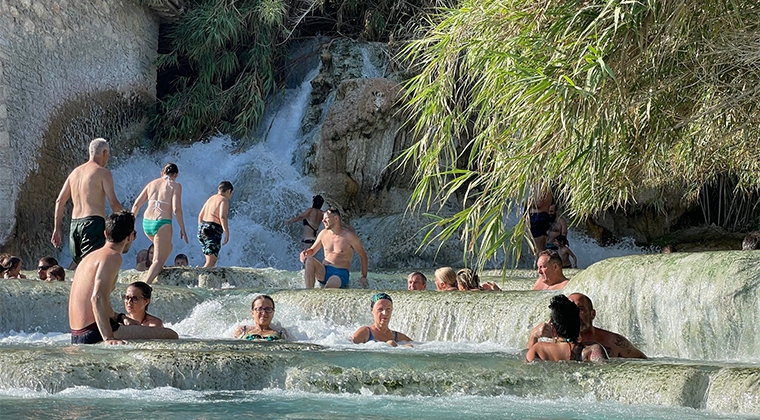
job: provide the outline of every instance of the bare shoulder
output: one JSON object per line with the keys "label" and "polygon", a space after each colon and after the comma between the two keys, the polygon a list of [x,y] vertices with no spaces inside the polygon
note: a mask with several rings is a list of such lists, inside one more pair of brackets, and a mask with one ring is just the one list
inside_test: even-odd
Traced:
{"label": "bare shoulder", "polygon": [[369,339],[369,334],[370,330],[368,326],[363,326],[356,330],[352,336],[352,340],[355,344],[366,343]]}

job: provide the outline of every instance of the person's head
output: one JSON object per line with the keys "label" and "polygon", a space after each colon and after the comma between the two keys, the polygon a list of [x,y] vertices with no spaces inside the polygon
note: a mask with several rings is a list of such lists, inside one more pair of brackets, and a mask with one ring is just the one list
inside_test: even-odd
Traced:
{"label": "person's head", "polygon": [[127,313],[137,313],[141,314],[147,311],[152,295],[152,287],[146,283],[141,281],[138,281],[130,284],[127,288],[125,293],[122,297]]}
{"label": "person's head", "polygon": [[146,249],[141,249],[136,255],[136,265],[140,264],[141,263],[145,263],[147,259],[148,255],[148,250]]}
{"label": "person's head", "polygon": [[437,290],[441,291],[444,290],[449,290],[453,288],[457,288],[457,276],[455,271],[450,267],[442,267],[435,270],[434,277]]}
{"label": "person's head", "polygon": [[479,290],[479,277],[473,270],[468,268],[460,269],[456,274],[457,284],[458,289],[462,291],[473,290]]}
{"label": "person's head", "polygon": [[313,196],[312,208],[319,209],[323,206],[324,202],[324,198],[320,195],[317,195]]}
{"label": "person's head", "polygon": [[560,247],[569,246],[569,243],[566,236],[564,235],[559,235],[555,238],[556,244]]}
{"label": "person's head", "polygon": [[743,238],[742,245],[742,250],[755,250],[760,249],[760,231],[754,231],[749,233]]}
{"label": "person's head", "polygon": [[371,301],[371,310],[375,324],[378,326],[387,326],[391,318],[393,309],[393,304],[391,296],[386,293],[382,292],[372,296]]}
{"label": "person's head", "polygon": [[109,215],[106,220],[106,225],[105,234],[107,241],[118,244],[124,242],[124,248],[122,252],[126,253],[129,249],[136,236],[136,232],[134,229],[135,219],[133,214],[128,211],[125,210]]}
{"label": "person's head", "polygon": [[58,265],[58,261],[53,257],[48,256],[40,259],[38,262],[37,270],[39,279],[42,280],[47,280],[47,270],[53,266]]}
{"label": "person's head", "polygon": [[97,138],[92,140],[89,146],[89,154],[90,160],[95,161],[102,166],[104,166],[107,164],[110,153],[110,148],[106,140],[102,138]]}
{"label": "person's head", "polygon": [[562,260],[558,253],[548,250],[540,252],[537,262],[537,266],[539,277],[548,279],[552,283],[559,282],[563,276],[562,269]]}
{"label": "person's head", "polygon": [[251,308],[251,314],[256,324],[261,328],[268,328],[273,318],[275,309],[275,305],[274,301],[270,296],[261,294],[252,301]]}
{"label": "person's head", "polygon": [[234,188],[231,182],[226,180],[225,180],[221,182],[220,183],[218,187],[218,193],[221,194],[226,195],[228,192],[231,196],[232,191],[233,193]]}
{"label": "person's head", "polygon": [[162,170],[161,174],[164,176],[168,176],[172,178],[173,180],[178,174],[178,168],[176,164],[174,163],[167,163]]}
{"label": "person's head", "polygon": [[590,329],[593,325],[593,320],[595,319],[596,313],[591,299],[586,295],[579,293],[573,293],[568,296],[569,300],[576,304],[579,309],[579,314],[581,322],[579,331],[584,332]]}
{"label": "person's head", "polygon": [[334,208],[330,208],[324,212],[323,219],[323,223],[328,230],[332,226],[339,226],[341,218],[339,210]]}
{"label": "person's head", "polygon": [[46,281],[65,281],[65,271],[63,267],[59,265],[51,265],[46,271]]}
{"label": "person's head", "polygon": [[[667,244],[669,245],[665,245],[661,250],[661,253],[671,253],[676,252],[676,249],[674,245],[670,244]],[[760,241],[758,241],[758,245],[760,245]],[[757,238],[760,239],[760,236]]]}
{"label": "person's head", "polygon": [[17,277],[20,272],[22,268],[22,261],[19,257],[11,256],[10,258],[6,258],[2,266],[2,270],[4,274],[10,277]]}
{"label": "person's head", "polygon": [[187,255],[183,254],[177,254],[175,257],[174,261],[174,265],[177,266],[189,266],[189,263]]}
{"label": "person's head", "polygon": [[557,207],[555,204],[551,204],[547,212],[553,219],[556,218],[557,212]]}
{"label": "person's head", "polygon": [[418,272],[414,272],[408,275],[408,290],[426,290],[426,282],[427,280],[423,273]]}
{"label": "person's head", "polygon": [[581,323],[578,306],[570,300],[564,294],[552,296],[549,307],[551,310],[550,322],[556,333],[560,337],[576,342],[580,334],[580,327]]}

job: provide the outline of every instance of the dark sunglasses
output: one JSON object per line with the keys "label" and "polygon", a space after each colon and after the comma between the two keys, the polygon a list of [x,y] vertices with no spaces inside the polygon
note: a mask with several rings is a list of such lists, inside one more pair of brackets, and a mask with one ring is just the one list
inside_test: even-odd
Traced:
{"label": "dark sunglasses", "polygon": [[135,303],[142,299],[144,299],[144,297],[132,296],[123,295],[122,298],[122,299],[124,302]]}
{"label": "dark sunglasses", "polygon": [[38,266],[38,270],[46,270],[50,268],[50,266]]}

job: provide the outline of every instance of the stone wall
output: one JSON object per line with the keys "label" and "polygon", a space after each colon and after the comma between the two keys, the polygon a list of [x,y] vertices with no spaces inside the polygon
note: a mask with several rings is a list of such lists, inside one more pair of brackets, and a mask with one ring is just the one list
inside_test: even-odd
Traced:
{"label": "stone wall", "polygon": [[48,241],[52,230],[54,200],[68,172],[76,165],[86,160],[89,141],[96,137],[105,137],[111,142],[114,156],[123,156],[142,139],[147,107],[155,100],[156,71],[153,64],[157,49],[159,21],[152,12],[133,0],[0,0],[0,160],[0,193],[4,199],[0,201],[0,242],[4,250],[21,255],[28,267],[35,254],[54,252]]}

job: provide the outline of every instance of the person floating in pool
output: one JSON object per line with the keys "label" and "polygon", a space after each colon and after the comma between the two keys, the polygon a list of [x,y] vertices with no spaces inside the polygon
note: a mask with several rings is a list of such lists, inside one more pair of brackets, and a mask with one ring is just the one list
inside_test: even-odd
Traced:
{"label": "person floating in pool", "polygon": [[139,325],[149,327],[163,327],[163,323],[161,319],[147,313],[147,310],[151,300],[152,292],[152,287],[146,283],[139,281],[129,285],[125,293],[122,297],[127,315],[122,317],[121,323],[124,325]]}
{"label": "person floating in pool", "polygon": [[287,330],[277,325],[272,325],[275,309],[275,304],[272,298],[267,295],[259,295],[253,301],[251,307],[251,314],[254,321],[254,326],[244,325],[238,326],[233,333],[233,337],[238,339],[253,340],[264,340],[271,341],[289,338]]}
{"label": "person floating in pool", "polygon": [[579,308],[563,294],[553,296],[550,302],[551,318],[548,324],[552,329],[551,341],[544,341],[533,344],[526,354],[526,361],[531,362],[535,360],[556,361],[568,360],[581,361],[599,361],[609,358],[605,350],[599,343],[578,343],[581,323]]}
{"label": "person floating in pool", "polygon": [[383,293],[377,293],[371,297],[371,310],[374,321],[373,325],[360,327],[352,336],[352,341],[356,344],[366,343],[370,341],[383,342],[395,347],[400,343],[407,343],[412,341],[409,337],[402,333],[390,329],[389,324],[393,310],[393,303],[390,295]]}

